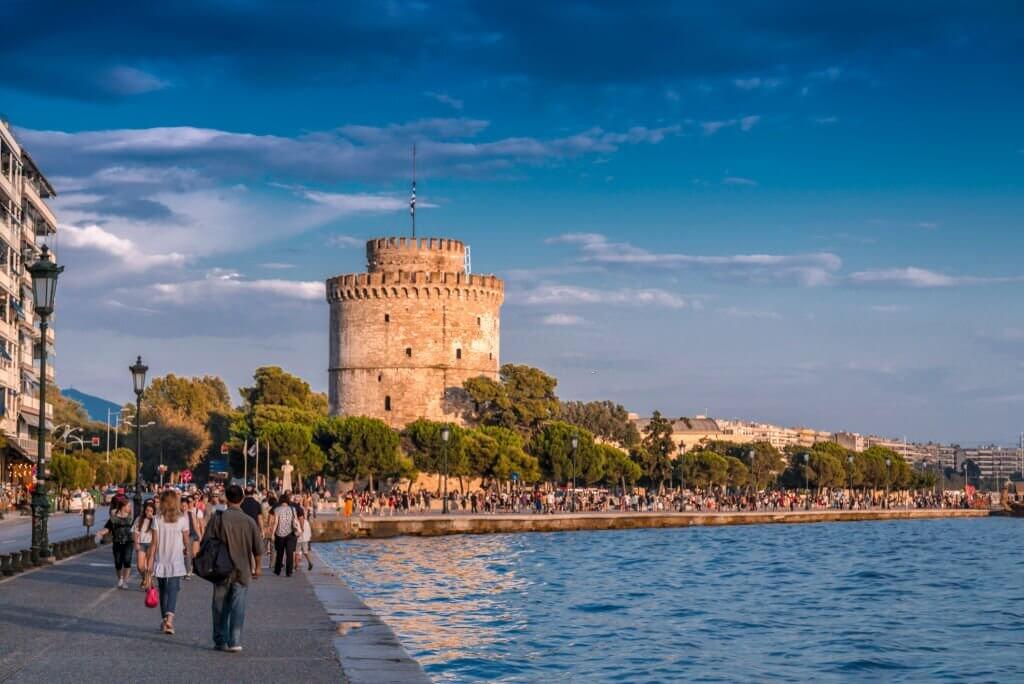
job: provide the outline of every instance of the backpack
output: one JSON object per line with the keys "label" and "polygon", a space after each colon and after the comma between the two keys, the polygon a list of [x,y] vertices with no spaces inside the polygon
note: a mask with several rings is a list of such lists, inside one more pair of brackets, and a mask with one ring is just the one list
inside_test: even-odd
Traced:
{"label": "backpack", "polygon": [[193,561],[194,574],[206,580],[216,584],[224,582],[231,576],[235,569],[234,563],[231,559],[227,543],[219,538],[223,523],[222,518],[222,513],[218,512],[210,525],[216,525],[216,530],[211,530],[202,540],[199,550]]}

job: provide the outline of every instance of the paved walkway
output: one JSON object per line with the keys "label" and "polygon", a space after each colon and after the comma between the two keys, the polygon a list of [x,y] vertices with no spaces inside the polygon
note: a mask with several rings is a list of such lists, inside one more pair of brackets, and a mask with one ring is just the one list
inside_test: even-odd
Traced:
{"label": "paved walkway", "polygon": [[[0,522],[0,553],[8,553],[27,548],[31,545],[31,517],[15,513],[7,515],[5,519]],[[51,543],[85,535],[87,530],[82,524],[82,514],[79,512],[51,514],[48,521],[49,536]],[[100,506],[95,509],[95,523],[90,531],[95,532],[106,523],[108,512],[108,506]]]}
{"label": "paved walkway", "polygon": [[0,682],[67,682],[77,684],[121,682],[168,684],[174,682],[344,682],[334,642],[337,627],[317,599],[311,584],[301,573],[292,578],[265,576],[250,587],[242,654],[212,651],[210,605],[211,585],[198,578],[183,583],[176,616],[176,636],[160,634],[158,610],[145,608],[141,591],[116,590],[109,545],[95,551],[0,582]]}

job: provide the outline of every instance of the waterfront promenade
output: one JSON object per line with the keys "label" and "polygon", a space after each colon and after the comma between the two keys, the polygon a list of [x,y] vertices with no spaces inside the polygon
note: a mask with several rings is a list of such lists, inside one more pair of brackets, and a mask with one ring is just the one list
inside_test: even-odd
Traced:
{"label": "waterfront promenade", "polygon": [[542,514],[522,513],[502,513],[480,514],[454,513],[446,515],[439,513],[341,517],[334,515],[322,516],[313,522],[314,540],[322,542],[352,538],[386,538],[404,535],[418,536],[594,530],[610,530],[725,525],[781,524],[986,517],[991,514],[990,510],[947,508],[849,510],[828,509],[783,511],[708,512],[595,512]]}
{"label": "waterfront promenade", "polygon": [[292,578],[263,576],[249,590],[242,654],[230,654],[212,650],[210,606],[211,584],[197,578],[183,584],[176,616],[176,636],[159,634],[157,610],[144,608],[142,592],[114,588],[109,546],[0,582],[0,682],[152,682],[156,683],[213,681],[226,682],[260,681],[321,682],[426,682],[419,667],[405,656],[393,634],[322,564],[309,575],[300,572]]}

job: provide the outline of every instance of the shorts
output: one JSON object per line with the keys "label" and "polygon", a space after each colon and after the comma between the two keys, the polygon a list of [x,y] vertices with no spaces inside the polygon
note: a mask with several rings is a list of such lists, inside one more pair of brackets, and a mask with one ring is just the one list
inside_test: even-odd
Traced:
{"label": "shorts", "polygon": [[148,551],[151,545],[151,543],[141,543],[140,541],[139,546],[140,552],[144,553],[148,553]]}
{"label": "shorts", "polygon": [[298,542],[297,547],[298,551],[305,554],[309,554],[310,551],[309,542]]}
{"label": "shorts", "polygon": [[117,570],[130,569],[132,562],[132,555],[133,545],[130,543],[116,543],[112,544],[115,567]]}

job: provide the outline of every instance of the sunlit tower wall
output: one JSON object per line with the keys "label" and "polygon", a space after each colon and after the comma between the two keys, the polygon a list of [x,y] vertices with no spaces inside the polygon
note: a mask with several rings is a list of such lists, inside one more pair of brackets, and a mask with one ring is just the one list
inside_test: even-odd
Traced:
{"label": "sunlit tower wall", "polygon": [[379,418],[398,429],[419,418],[460,422],[465,408],[464,380],[483,375],[497,380],[499,367],[500,309],[504,294],[501,278],[466,273],[466,245],[454,239],[391,237],[367,241],[367,273],[342,274],[326,280],[326,294],[330,309],[329,398],[331,415],[361,415]]}

